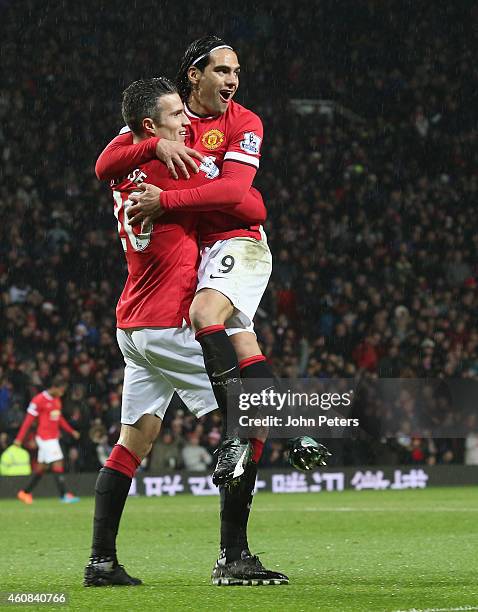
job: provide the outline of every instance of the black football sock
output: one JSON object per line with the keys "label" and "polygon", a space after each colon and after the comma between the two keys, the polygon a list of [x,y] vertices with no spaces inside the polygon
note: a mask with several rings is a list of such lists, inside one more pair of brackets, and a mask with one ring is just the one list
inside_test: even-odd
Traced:
{"label": "black football sock", "polygon": [[248,393],[260,393],[265,389],[273,387],[276,391],[278,387],[278,382],[269,366],[263,357],[260,361],[252,361],[256,358],[251,358],[241,361],[240,370],[244,390]]}
{"label": "black football sock", "polygon": [[222,555],[226,557],[226,564],[240,558],[242,550],[248,550],[247,527],[250,512],[257,473],[257,468],[256,464],[251,462],[246,466],[244,474],[236,485],[228,487],[221,486],[220,490],[221,510],[220,514],[221,520],[221,545]]}
{"label": "black football sock", "polygon": [[60,495],[60,497],[65,497],[64,496],[66,492],[66,488],[64,476],[62,473],[54,472],[53,471],[53,476]]}
{"label": "black football sock", "polygon": [[24,489],[25,493],[31,493],[31,492],[41,479],[43,476],[43,472],[35,472],[32,476],[26,488]]}
{"label": "black football sock", "polygon": [[224,326],[216,325],[201,329],[197,332],[196,337],[202,348],[206,370],[209,377],[216,400],[223,417],[224,426],[222,430],[226,431],[228,396],[230,401],[235,401],[231,398],[238,397],[241,391],[240,369],[235,351],[231,342],[225,331]]}
{"label": "black football sock", "polygon": [[122,514],[131,484],[132,479],[118,471],[105,467],[100,470],[95,487],[95,502],[94,525],[92,549],[92,561],[98,561],[102,559],[111,559],[116,560],[116,538]]}

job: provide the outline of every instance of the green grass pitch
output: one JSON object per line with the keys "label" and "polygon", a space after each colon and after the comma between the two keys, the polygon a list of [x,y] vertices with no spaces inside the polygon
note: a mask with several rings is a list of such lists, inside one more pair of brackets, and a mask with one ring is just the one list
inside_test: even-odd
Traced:
{"label": "green grass pitch", "polygon": [[91,530],[93,498],[85,498],[75,505],[68,506],[51,499],[37,499],[31,507],[12,500],[0,500],[0,592],[69,592],[69,606],[21,606],[30,610],[62,609],[103,611],[160,610],[274,611],[344,611],[389,612],[401,610],[478,610],[478,488],[436,488],[426,490],[272,495],[268,493],[257,493],[250,522],[250,542],[253,552],[266,551],[260,556],[265,565],[289,574],[291,585],[260,587],[214,587],[208,579],[218,548],[218,498],[185,496],[150,498],[132,498],[128,500],[118,543],[120,561],[132,575],[140,577],[146,583],[141,588],[85,588],[81,586],[83,568],[88,558]]}

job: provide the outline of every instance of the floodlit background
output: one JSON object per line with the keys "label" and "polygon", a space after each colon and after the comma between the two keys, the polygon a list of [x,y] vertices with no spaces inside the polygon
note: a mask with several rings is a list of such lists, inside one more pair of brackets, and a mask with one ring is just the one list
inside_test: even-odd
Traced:
{"label": "floodlit background", "polygon": [[[1,1],[0,155],[2,162],[0,256],[0,452],[13,440],[30,397],[43,388],[49,375],[60,371],[72,382],[63,405],[67,419],[82,435],[79,444],[68,437],[64,442],[69,472],[95,471],[118,436],[123,363],[115,341],[114,308],[125,277],[125,263],[116,231],[108,185],[97,182],[93,170],[96,156],[122,126],[119,109],[122,89],[136,78],[163,75],[173,77],[186,44],[205,33],[217,33],[237,49],[243,69],[237,100],[261,115],[265,128],[262,164],[256,180],[269,208],[266,229],[274,256],[274,273],[255,322],[260,343],[278,376],[478,377],[476,192],[477,188],[477,71],[472,44],[478,18],[478,8],[469,2],[331,1],[187,3],[183,2]],[[478,463],[477,438],[471,422],[469,440],[414,438],[411,423],[403,422],[403,438],[384,444],[348,440],[333,447],[335,464]],[[180,407],[171,411],[163,434],[152,452],[150,469],[192,467],[207,470],[206,464],[188,465],[186,448],[201,445],[210,454],[218,444],[220,423],[212,416],[198,422]],[[263,466],[284,466],[283,443],[271,441],[267,445]]]}

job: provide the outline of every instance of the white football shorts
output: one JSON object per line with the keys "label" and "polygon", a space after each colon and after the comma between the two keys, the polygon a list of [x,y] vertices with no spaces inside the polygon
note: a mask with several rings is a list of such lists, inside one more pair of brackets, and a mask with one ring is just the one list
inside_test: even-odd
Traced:
{"label": "white football shorts", "polygon": [[197,291],[206,288],[212,288],[225,295],[231,302],[235,308],[234,314],[226,323],[226,332],[230,335],[244,331],[253,332],[253,319],[266,288],[272,271],[272,257],[265,233],[260,227],[262,240],[245,237],[239,237],[218,241],[209,247],[204,247],[201,252],[201,260],[198,272],[198,282]]}
{"label": "white football shorts", "polygon": [[58,439],[52,439],[44,440],[37,436],[35,438],[38,450],[37,462],[45,464],[49,464],[54,462],[63,460],[63,454]]}
{"label": "white football shorts", "polygon": [[157,328],[117,329],[117,340],[125,361],[125,369],[123,387],[121,423],[126,424],[134,424],[143,414],[150,414],[163,418],[175,390],[191,412],[199,417],[218,408],[205,367],[201,346],[195,339],[195,334],[185,323],[182,328]]}

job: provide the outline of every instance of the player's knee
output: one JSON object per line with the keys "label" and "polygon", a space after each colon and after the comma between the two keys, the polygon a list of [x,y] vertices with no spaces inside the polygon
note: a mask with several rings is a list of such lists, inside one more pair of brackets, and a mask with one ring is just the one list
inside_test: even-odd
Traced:
{"label": "player's knee", "polygon": [[213,307],[215,305],[209,305],[202,303],[204,304],[191,305],[190,314],[191,323],[195,331],[198,331],[206,327],[214,325],[223,325],[227,317],[225,315],[222,309]]}
{"label": "player's knee", "polygon": [[189,313],[193,327],[197,331],[205,327],[213,325],[222,325],[233,314],[234,308],[232,304],[228,298],[217,291],[210,289],[204,289],[197,293],[191,305]]}
{"label": "player's knee", "polygon": [[196,331],[203,328],[212,323],[208,323],[208,321],[210,316],[207,310],[206,305],[202,299],[198,296],[196,296],[192,303],[190,307],[189,313],[192,325]]}
{"label": "player's knee", "polygon": [[121,433],[118,443],[136,455],[142,460],[146,455],[149,451],[148,449],[150,445],[148,441],[147,437],[144,436],[142,432],[137,431],[133,432],[129,430]]}
{"label": "player's knee", "polygon": [[148,455],[151,450],[153,443],[159,434],[161,428],[162,420],[156,416],[145,414],[133,425],[122,425],[120,436],[118,443],[135,453],[141,460]]}
{"label": "player's knee", "polygon": [[190,315],[191,323],[195,331],[198,331],[208,326],[218,324],[210,321],[214,320],[209,316],[209,313],[205,313],[192,306],[190,310]]}

